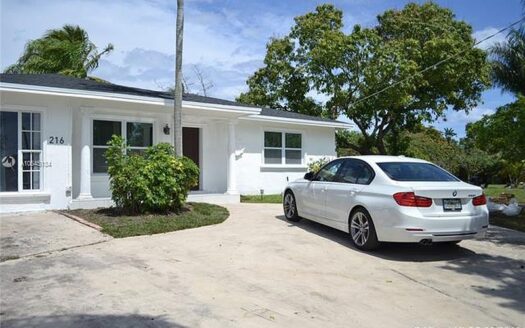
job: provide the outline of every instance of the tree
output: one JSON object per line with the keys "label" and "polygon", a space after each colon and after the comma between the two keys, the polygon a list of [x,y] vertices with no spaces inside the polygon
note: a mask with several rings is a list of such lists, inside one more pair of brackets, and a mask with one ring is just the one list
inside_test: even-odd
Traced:
{"label": "tree", "polygon": [[506,42],[501,43],[497,43],[490,49],[490,53],[493,59],[492,62],[492,78],[495,84],[505,90],[517,94],[525,95],[525,27],[522,27],[518,29],[514,29],[508,34]]}
{"label": "tree", "polygon": [[420,131],[414,133],[408,132],[402,132],[406,136],[408,141],[406,149],[403,153],[403,155],[427,160],[440,166],[457,175],[461,166],[461,150],[455,143],[451,143],[443,137],[443,135],[437,130],[431,127],[422,127]]}
{"label": "tree", "polygon": [[174,138],[175,154],[179,157],[183,155],[182,144],[182,92],[183,94],[182,85],[182,65],[183,43],[184,12],[184,0],[177,0],[177,9],[176,32],[176,54],[175,77],[174,113]]}
{"label": "tree", "polygon": [[498,155],[503,161],[505,174],[512,184],[517,184],[518,180],[523,176],[525,168],[525,97],[520,95],[515,102],[497,108],[495,113],[491,115],[485,115],[479,121],[466,125],[467,137],[476,147],[489,153]]}
{"label": "tree", "polygon": [[462,176],[469,182],[473,182],[480,185],[486,185],[493,180],[492,178],[497,174],[501,166],[501,161],[497,155],[489,153],[476,147],[471,140],[467,138],[464,138],[459,141],[460,154],[459,159]]}
{"label": "tree", "polygon": [[200,91],[204,97],[208,96],[209,90],[213,88],[214,87],[214,83],[210,80],[208,78],[202,71],[199,67],[198,65],[193,65],[193,71],[197,80],[199,87]]}
{"label": "tree", "polygon": [[353,144],[359,144],[362,137],[361,133],[356,131],[344,130],[337,130],[335,134],[336,146],[336,152],[338,157],[345,156],[352,156],[359,155],[359,153],[350,147]]}
{"label": "tree", "polygon": [[[351,143],[351,147],[361,153],[366,154],[375,152],[386,153],[385,138],[394,131],[411,130],[423,122],[431,122],[445,114],[445,110],[450,107],[458,111],[468,111],[478,103],[481,93],[489,83],[489,68],[484,51],[473,47],[472,28],[465,22],[456,20],[452,12],[431,2],[420,5],[412,3],[407,5],[401,10],[389,10],[378,17],[378,25],[372,28],[366,28],[356,25],[348,35],[343,32],[343,13],[330,4],[319,5],[315,11],[295,18],[295,24],[287,36],[270,40],[264,62],[265,66],[257,71],[247,81],[249,90],[238,97],[238,101],[333,118],[343,114],[353,121],[363,136],[357,144]],[[395,83],[395,87],[385,89]],[[433,66],[444,60],[442,64]]]}
{"label": "tree", "polygon": [[481,119],[476,122],[467,124],[466,130],[468,139],[471,139],[475,146],[492,154],[501,154],[502,158],[513,162],[525,160],[525,96],[519,96],[517,101],[497,108],[495,113],[491,115],[484,115]]}
{"label": "tree", "polygon": [[455,132],[452,128],[444,128],[443,134],[445,138],[446,138],[448,142],[452,142],[452,141],[457,134]]}
{"label": "tree", "polygon": [[[195,88],[195,83],[191,77],[189,77],[183,73],[182,76],[182,89],[183,93],[190,93],[194,92],[199,95],[208,96],[210,90],[215,86],[213,81],[207,77],[207,75],[202,71],[198,65],[193,65],[192,69],[194,76],[197,80],[197,85]],[[163,89],[167,92],[173,94],[175,93],[175,87],[171,86],[166,88],[159,84],[158,83],[158,87]],[[194,91],[196,87],[197,91]]]}
{"label": "tree", "polygon": [[49,30],[42,38],[30,41],[26,44],[24,52],[15,64],[8,67],[5,71],[7,73],[55,73],[73,76],[81,78],[86,78],[88,74],[98,67],[101,57],[110,53],[113,49],[113,44],[108,44],[100,53],[94,43],[90,41],[88,34],[85,30],[78,26],[69,25],[65,25],[60,29]]}

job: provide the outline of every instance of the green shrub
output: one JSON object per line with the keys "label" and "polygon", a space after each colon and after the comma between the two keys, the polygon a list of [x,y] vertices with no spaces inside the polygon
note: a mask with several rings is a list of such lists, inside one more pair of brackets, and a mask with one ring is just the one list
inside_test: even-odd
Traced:
{"label": "green shrub", "polygon": [[109,148],[105,154],[108,164],[108,172],[110,176],[110,188],[112,192],[112,198],[116,205],[127,213],[134,214],[149,212],[164,212],[179,211],[186,200],[189,189],[198,184],[199,169],[191,160],[185,157],[176,157],[172,146],[164,142],[147,148],[143,154],[130,153],[122,137],[114,135],[109,144]]}
{"label": "green shrub", "polygon": [[322,167],[330,161],[328,158],[324,157],[310,162],[308,164],[308,171],[311,172],[317,173]]}

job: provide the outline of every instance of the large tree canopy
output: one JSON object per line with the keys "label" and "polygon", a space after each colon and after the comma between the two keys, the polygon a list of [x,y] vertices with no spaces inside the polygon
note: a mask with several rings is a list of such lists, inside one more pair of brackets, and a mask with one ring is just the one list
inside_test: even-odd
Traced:
{"label": "large tree canopy", "polygon": [[100,53],[94,43],[90,41],[87,32],[78,26],[66,25],[59,29],[49,30],[42,38],[30,41],[26,44],[24,52],[17,62],[6,69],[6,73],[56,73],[83,78],[87,77],[88,73],[97,68],[101,57],[113,50],[113,44],[108,44]]}
{"label": "large tree canopy", "polygon": [[[484,51],[473,47],[472,29],[466,22],[456,20],[452,12],[431,2],[421,5],[412,3],[399,10],[389,10],[378,17],[378,26],[364,29],[357,24],[350,33],[345,33],[343,26],[343,13],[331,5],[325,4],[317,7],[315,11],[295,18],[295,24],[288,36],[272,39],[268,44],[264,64],[247,82],[249,90],[238,97],[238,101],[310,114],[336,118],[342,114],[353,120],[363,136],[358,143],[349,145],[361,153],[381,152],[386,154],[385,137],[394,130],[410,129],[425,121],[430,122],[444,115],[446,108],[468,111],[476,105],[482,92],[489,83],[489,68]],[[455,56],[434,68],[422,71],[449,57]],[[375,93],[399,81],[403,81],[380,93]]]}

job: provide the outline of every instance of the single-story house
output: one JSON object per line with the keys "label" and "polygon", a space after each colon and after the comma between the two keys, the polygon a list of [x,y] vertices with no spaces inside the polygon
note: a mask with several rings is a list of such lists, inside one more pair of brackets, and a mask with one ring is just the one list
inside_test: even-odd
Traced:
{"label": "single-story house", "polygon": [[[104,154],[107,142],[113,134],[122,135],[130,146],[130,150],[139,152],[149,146],[161,142],[173,143],[173,97],[169,93],[142,89],[53,74],[0,74],[0,157],[2,161],[0,168],[0,212],[77,208],[90,208],[111,205],[109,182]],[[335,156],[335,130],[351,127],[347,123],[285,111],[242,104],[236,102],[186,93],[183,98],[183,153],[196,162],[200,168],[200,179],[198,189],[190,193],[189,200],[219,203],[239,202],[239,194],[280,193],[288,181],[302,176],[307,170],[307,163],[318,158]]]}

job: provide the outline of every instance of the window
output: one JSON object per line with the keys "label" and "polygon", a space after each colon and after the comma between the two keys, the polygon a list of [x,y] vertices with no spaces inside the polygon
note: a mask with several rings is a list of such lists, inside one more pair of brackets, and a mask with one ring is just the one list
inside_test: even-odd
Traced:
{"label": "window", "polygon": [[153,144],[152,140],[153,136],[153,128],[152,124],[148,123],[141,123],[127,122],[126,135],[126,139],[129,146],[129,151],[134,153],[138,153],[142,154],[146,148]]}
{"label": "window", "polygon": [[270,132],[268,131],[264,133],[264,164],[277,164],[298,165],[302,164],[302,134],[296,133]]}
{"label": "window", "polygon": [[[107,163],[105,159],[105,153],[108,147],[107,143],[109,142],[113,135],[122,135],[125,139],[128,145],[128,151],[131,153],[135,153],[142,154],[146,148],[153,144],[153,124],[148,123],[113,121],[99,120],[93,120],[93,173],[107,173]],[[125,134],[122,130],[123,124],[125,127]]]}
{"label": "window", "polygon": [[2,163],[0,170],[0,192],[16,191],[23,190],[41,190],[41,163],[42,148],[41,113],[23,112],[14,112],[0,111],[0,155]]}
{"label": "window", "polygon": [[338,176],[337,181],[339,182],[357,184],[369,184],[374,177],[374,173],[370,167],[365,163],[359,160],[350,160],[346,159],[343,164],[340,171],[338,172]]}
{"label": "window", "polygon": [[460,181],[456,177],[435,165],[429,163],[407,162],[386,162],[382,163],[377,163],[380,168],[393,180],[400,181]]}
{"label": "window", "polygon": [[335,182],[337,178],[336,176],[341,167],[344,161],[340,160],[336,160],[336,161],[331,162],[326,165],[316,174],[315,181]]}
{"label": "window", "polygon": [[22,117],[22,131],[21,129],[22,137],[22,182],[23,190],[40,190],[40,171],[41,167],[40,163],[41,149],[41,138],[40,117],[40,113],[21,113]]}
{"label": "window", "polygon": [[106,144],[109,142],[113,135],[122,135],[121,126],[121,121],[111,121],[93,120],[93,173],[103,173],[107,172],[107,163],[105,159],[105,151],[110,147]]}

